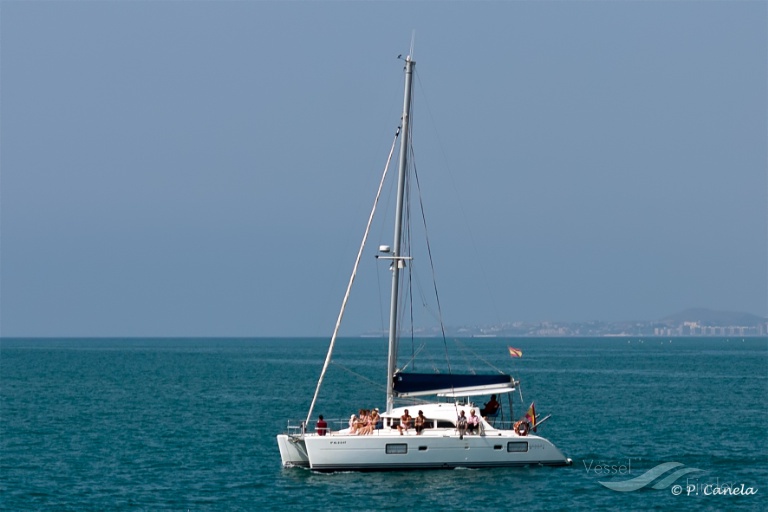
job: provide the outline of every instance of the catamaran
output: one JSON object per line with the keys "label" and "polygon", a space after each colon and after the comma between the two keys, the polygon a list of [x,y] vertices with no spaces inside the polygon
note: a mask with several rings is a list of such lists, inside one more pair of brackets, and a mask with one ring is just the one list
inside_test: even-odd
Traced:
{"label": "catamaran", "polygon": [[[405,88],[401,123],[391,147],[385,168],[330,343],[327,356],[306,419],[288,426],[287,432],[277,436],[283,467],[304,467],[319,471],[361,471],[470,468],[534,465],[563,466],[572,463],[552,442],[534,432],[548,417],[537,421],[533,405],[529,408],[526,418],[514,423],[499,422],[495,411],[482,411],[472,400],[479,396],[511,394],[520,383],[511,376],[501,373],[487,375],[443,373],[434,374],[406,372],[397,368],[398,320],[401,309],[400,291],[402,272],[412,259],[404,242],[405,198],[409,177],[408,167],[411,115],[412,80],[416,64],[409,54],[405,59]],[[317,428],[313,431],[309,426],[320,389],[332,355],[346,305],[359,265],[389,166],[400,137],[393,245],[380,245],[378,259],[389,260],[392,274],[386,382],[386,409],[380,416],[381,422],[363,434],[353,425],[338,429]],[[413,413],[421,410],[423,426],[417,430],[413,424],[402,425],[407,408]],[[477,429],[468,429],[461,418],[477,417]],[[394,405],[396,401],[415,400],[416,405]],[[435,397],[435,401],[425,402],[421,397]]]}

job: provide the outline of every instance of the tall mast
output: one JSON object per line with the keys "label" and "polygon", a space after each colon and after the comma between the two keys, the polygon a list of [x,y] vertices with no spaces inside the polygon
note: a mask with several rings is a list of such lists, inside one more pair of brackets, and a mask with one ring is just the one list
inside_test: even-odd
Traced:
{"label": "tall mast", "polygon": [[395,371],[397,355],[397,326],[399,283],[400,269],[404,267],[405,260],[401,252],[401,245],[405,189],[406,185],[406,171],[409,142],[409,119],[411,100],[412,78],[415,63],[409,54],[405,60],[405,86],[403,110],[401,127],[402,127],[400,146],[398,170],[398,181],[396,211],[394,230],[392,280],[389,332],[387,375],[387,414],[393,410],[394,386],[393,378]]}

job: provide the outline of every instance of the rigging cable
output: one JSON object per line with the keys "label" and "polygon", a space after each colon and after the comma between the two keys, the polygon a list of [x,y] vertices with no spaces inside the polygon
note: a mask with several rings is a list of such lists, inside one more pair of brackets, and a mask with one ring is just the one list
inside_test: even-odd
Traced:
{"label": "rigging cable", "polygon": [[473,356],[487,364],[491,368],[497,371],[501,374],[505,374],[505,372],[495,366],[472,349],[471,347],[467,346],[458,339],[455,339],[455,343],[459,346],[462,351],[466,350],[472,353]]}
{"label": "rigging cable", "polygon": [[319,393],[324,377],[331,360],[332,353],[351,290],[367,240],[370,229],[385,180],[400,131],[400,127],[398,127],[388,156],[382,176],[369,217],[363,237],[347,287],[333,333],[328,351],[307,416],[305,424],[309,424]]}
{"label": "rigging cable", "polygon": [[421,192],[420,184],[417,171],[414,164],[413,171],[413,175],[415,179],[418,192],[419,203],[422,221],[424,226],[426,244],[427,252],[431,270],[439,321],[446,357],[446,361],[448,366],[448,373],[452,374],[450,362],[448,356],[448,352],[445,328],[443,320],[442,310],[437,287],[434,264],[429,239]]}
{"label": "rigging cable", "polygon": [[366,381],[375,387],[386,390],[386,386],[382,386],[380,383],[376,382],[364,375],[354,371],[347,367],[332,360],[331,364],[342,369],[359,378]]}
{"label": "rigging cable", "polygon": [[[428,115],[431,122],[438,145],[443,162],[443,166],[447,171],[448,180],[458,197],[462,197],[456,183],[456,179],[451,166],[442,140],[439,133],[436,128],[438,125],[429,105],[428,96],[424,87],[421,81],[419,72],[415,70],[415,75],[422,94],[420,96],[424,103]],[[490,302],[490,308],[496,318],[498,324],[501,324],[501,315],[498,308],[499,300],[497,294],[493,292],[487,272],[487,265],[474,265],[472,268],[480,274],[478,280],[482,286],[487,302]],[[474,232],[468,219],[469,217],[463,206],[463,202],[457,201],[456,206],[461,215],[467,235],[471,241],[470,246],[474,253],[474,261],[481,261]]]}

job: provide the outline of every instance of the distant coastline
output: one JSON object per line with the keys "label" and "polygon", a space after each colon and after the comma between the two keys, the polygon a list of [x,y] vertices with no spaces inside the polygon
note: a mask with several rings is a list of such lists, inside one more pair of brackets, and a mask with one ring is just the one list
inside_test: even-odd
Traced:
{"label": "distant coastline", "polygon": [[[510,322],[497,325],[446,326],[445,333],[449,337],[486,339],[503,338],[611,338],[641,337],[646,338],[708,337],[715,338],[765,338],[768,342],[768,318],[746,313],[724,312],[698,308],[691,309],[653,321],[587,321],[583,322],[553,321],[527,322],[522,321]],[[327,335],[299,335],[283,333],[275,335],[216,335],[212,334],[200,335],[117,335],[113,334],[89,335],[74,335],[70,333],[65,335],[26,335],[22,334],[0,335],[0,350],[16,340],[25,342],[55,340],[64,344],[89,340],[105,340],[144,343],[148,341],[181,342],[216,340],[241,340],[249,342],[256,340],[297,339],[327,342]],[[343,338],[386,338],[387,334],[384,330],[371,330],[363,332],[342,334]],[[415,337],[426,338],[440,337],[444,334],[438,327],[416,329],[413,333]]]}
{"label": "distant coastline", "polygon": [[[656,321],[598,321],[578,322],[556,321],[526,322],[521,321],[485,326],[463,326],[447,327],[446,334],[453,336],[482,338],[505,337],[626,337],[633,336],[656,337],[722,337],[726,336],[745,337],[768,337],[768,318],[746,313],[717,311],[704,308],[695,308],[683,311]],[[414,333],[420,336],[429,337],[442,335],[438,328],[420,330]],[[371,331],[361,334],[362,337],[374,337],[385,336],[383,332]]]}

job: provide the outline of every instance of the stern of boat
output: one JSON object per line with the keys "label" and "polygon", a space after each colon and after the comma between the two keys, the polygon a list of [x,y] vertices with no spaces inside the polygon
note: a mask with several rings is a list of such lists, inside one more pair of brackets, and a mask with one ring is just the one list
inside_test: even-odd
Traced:
{"label": "stern of boat", "polygon": [[536,461],[540,464],[551,466],[568,466],[572,465],[572,460],[564,455],[560,449],[547,439],[533,435],[535,436],[524,437],[520,437],[520,439],[524,439],[529,442],[530,447],[539,453],[540,460]]}
{"label": "stern of boat", "polygon": [[310,467],[309,460],[303,436],[297,435],[281,434],[277,436],[277,441],[280,452],[283,467]]}

